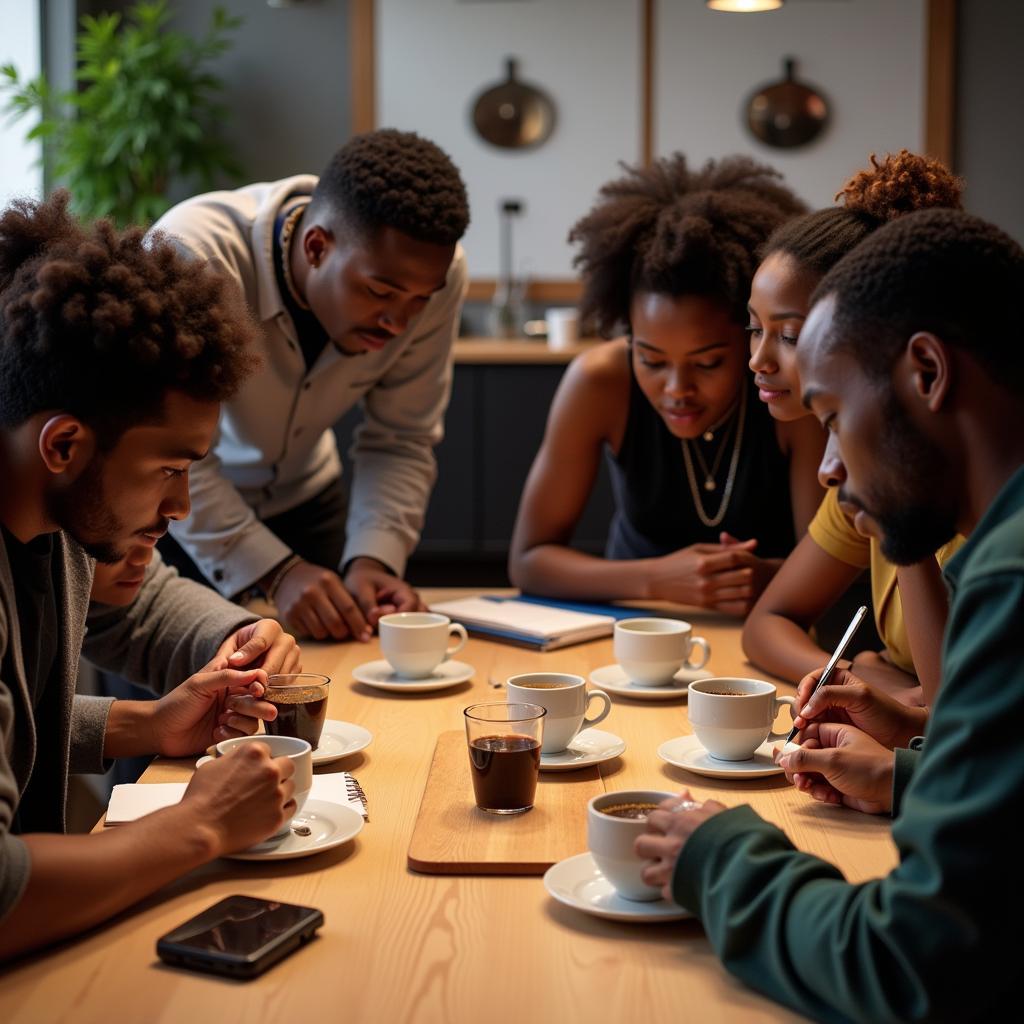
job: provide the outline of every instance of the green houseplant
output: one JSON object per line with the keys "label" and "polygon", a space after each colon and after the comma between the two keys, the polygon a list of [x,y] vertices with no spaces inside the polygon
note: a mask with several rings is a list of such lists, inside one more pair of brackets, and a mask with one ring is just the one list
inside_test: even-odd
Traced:
{"label": "green houseplant", "polygon": [[0,68],[0,92],[8,94],[7,111],[17,117],[37,113],[41,119],[27,134],[28,138],[42,138],[53,175],[70,190],[76,212],[86,218],[109,216],[120,225],[152,223],[169,205],[165,192],[172,177],[209,188],[222,173],[237,180],[241,171],[217,129],[226,119],[226,109],[217,99],[224,86],[205,66],[231,46],[227,36],[241,21],[216,8],[205,36],[197,40],[166,27],[170,17],[165,0],[151,0],[131,6],[124,20],[117,12],[83,17],[77,40],[76,90],[56,94],[43,76],[24,82],[11,64]]}

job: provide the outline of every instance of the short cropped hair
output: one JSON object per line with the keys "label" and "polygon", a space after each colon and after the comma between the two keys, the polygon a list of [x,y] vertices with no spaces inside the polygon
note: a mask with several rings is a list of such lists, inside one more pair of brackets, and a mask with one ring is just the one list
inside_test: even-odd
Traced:
{"label": "short cropped hair", "polygon": [[419,241],[441,245],[453,245],[465,234],[470,218],[466,189],[458,170],[447,154],[434,143],[411,132],[383,129],[355,136],[338,150],[321,176],[312,196],[311,208],[319,213],[326,207],[352,229],[363,233],[388,226]]}
{"label": "short cropped hair", "polygon": [[60,190],[45,202],[16,201],[0,214],[0,429],[15,428],[42,410],[70,412],[95,430],[101,447],[109,450],[128,427],[161,418],[165,393],[175,389],[198,401],[222,401],[233,395],[256,362],[249,349],[255,333],[239,297],[226,281],[204,263],[187,260],[159,234],[145,240],[142,228],[118,230],[106,219],[84,226],[69,213],[69,193]]}
{"label": "short cropped hair", "polygon": [[1024,347],[1015,326],[1020,298],[1024,293],[1024,249],[995,225],[961,211],[938,209],[911,213],[880,228],[848,254],[821,280],[812,297],[812,303],[831,295],[836,303],[827,343],[834,348],[851,350],[870,377],[885,379],[911,336],[918,331],[928,331],[950,344],[968,351],[990,377],[1018,395],[1024,395]]}

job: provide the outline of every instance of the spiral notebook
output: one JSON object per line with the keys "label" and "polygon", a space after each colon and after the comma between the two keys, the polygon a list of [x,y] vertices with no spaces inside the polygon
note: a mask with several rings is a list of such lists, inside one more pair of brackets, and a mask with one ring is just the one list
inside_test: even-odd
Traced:
{"label": "spiral notebook", "polygon": [[[122,784],[114,786],[106,814],[105,825],[112,826],[126,823],[180,802],[187,787],[187,783],[156,783],[152,784]],[[314,775],[310,798],[349,806],[368,821],[368,815],[365,794],[357,780],[347,772],[338,772],[330,774]]]}

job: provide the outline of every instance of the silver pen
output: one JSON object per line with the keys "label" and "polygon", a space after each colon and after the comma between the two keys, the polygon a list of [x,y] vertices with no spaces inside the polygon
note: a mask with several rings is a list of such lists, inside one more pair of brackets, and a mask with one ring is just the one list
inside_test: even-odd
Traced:
{"label": "silver pen", "polygon": [[[828,662],[818,681],[804,705],[809,702],[818,689],[828,682],[838,662],[844,653],[867,613],[867,607],[862,605],[855,612],[847,629]],[[799,730],[795,724],[787,736],[786,743],[791,742]]]}

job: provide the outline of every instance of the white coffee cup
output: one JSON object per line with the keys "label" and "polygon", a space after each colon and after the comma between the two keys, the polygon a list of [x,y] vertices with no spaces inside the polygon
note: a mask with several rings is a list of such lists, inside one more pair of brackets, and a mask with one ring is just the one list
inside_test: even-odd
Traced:
{"label": "white coffee cup", "polygon": [[[464,627],[440,613],[391,613],[380,618],[378,628],[382,653],[398,675],[414,679],[427,677],[442,663],[460,651],[467,641],[467,633]],[[447,647],[450,635],[457,635],[460,639],[452,648]]]}
{"label": "white coffee cup", "polygon": [[[542,706],[547,710],[541,753],[553,753],[565,750],[581,729],[591,727],[603,721],[610,712],[611,700],[604,691],[594,689],[587,691],[584,677],[570,674],[537,672],[517,675],[507,679],[508,701],[515,703],[530,703]],[[585,718],[591,702],[595,698],[603,702],[604,708],[593,718]]]}
{"label": "white coffee cup", "polygon": [[[668,685],[680,668],[695,670],[704,667],[710,655],[710,646],[703,637],[693,635],[691,624],[681,620],[665,618],[634,618],[617,621],[614,627],[613,645],[615,658],[632,682],[648,686]],[[699,648],[702,653],[699,662],[691,662],[689,658],[694,648]]]}
{"label": "white coffee cup", "polygon": [[789,705],[790,715],[794,715],[795,697],[777,695],[776,686],[767,681],[743,678],[721,677],[696,681],[690,684],[688,690],[688,717],[692,728],[699,741],[712,757],[726,761],[748,761],[766,739],[785,740],[786,734],[771,734],[773,723],[782,705]]}
{"label": "white coffee cup", "polygon": [[661,890],[642,881],[641,874],[647,862],[637,856],[633,848],[637,837],[647,832],[646,818],[619,818],[604,813],[602,809],[620,804],[643,803],[659,804],[667,798],[676,798],[676,794],[662,791],[627,790],[600,794],[588,802],[588,845],[592,856],[600,871],[622,897],[637,901],[652,901],[662,898]]}
{"label": "white coffee cup", "polygon": [[[219,742],[214,746],[218,756],[223,756],[243,745],[259,743],[267,747],[272,758],[286,756],[293,764],[295,769],[292,779],[294,786],[293,798],[296,804],[295,817],[299,814],[308,797],[312,783],[312,747],[306,740],[285,736],[272,736],[260,735],[237,737]],[[277,838],[288,834],[293,819],[289,819],[271,838]]]}
{"label": "white coffee cup", "polygon": [[578,342],[578,310],[573,307],[547,309],[545,316],[547,327],[547,339],[549,348],[556,350],[569,349]]}

